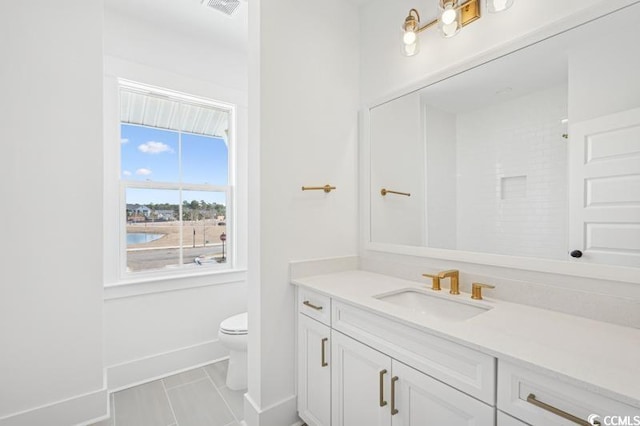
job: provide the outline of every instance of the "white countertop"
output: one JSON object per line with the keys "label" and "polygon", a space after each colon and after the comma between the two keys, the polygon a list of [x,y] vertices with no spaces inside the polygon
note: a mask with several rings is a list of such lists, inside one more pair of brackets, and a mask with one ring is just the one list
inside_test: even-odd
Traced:
{"label": "white countertop", "polygon": [[640,408],[640,330],[533,307],[511,303],[486,297],[483,301],[472,301],[468,293],[453,295],[448,294],[448,279],[444,282],[443,291],[433,292],[433,296],[491,307],[487,312],[462,321],[445,321],[377,299],[372,296],[407,288],[426,289],[426,285],[389,276],[358,270],[295,278],[292,283],[420,329],[501,359],[521,365],[630,405]]}

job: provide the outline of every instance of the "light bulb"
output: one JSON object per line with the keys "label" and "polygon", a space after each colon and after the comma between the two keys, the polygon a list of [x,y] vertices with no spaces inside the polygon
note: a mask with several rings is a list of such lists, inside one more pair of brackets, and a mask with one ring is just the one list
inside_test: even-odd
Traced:
{"label": "light bulb", "polygon": [[459,32],[461,27],[460,18],[460,14],[458,10],[455,6],[456,2],[452,1],[442,2],[440,8],[441,12],[438,21],[438,27],[443,37],[448,38],[454,36]]}
{"label": "light bulb", "polygon": [[451,3],[445,7],[445,9],[441,16],[441,20],[444,25],[449,25],[453,23],[456,19],[457,17],[457,11],[453,8]]}
{"label": "light bulb", "polygon": [[403,42],[406,46],[407,45],[415,44],[417,37],[416,33],[413,31],[405,31],[403,37]]}
{"label": "light bulb", "polygon": [[416,55],[419,51],[419,40],[417,32],[413,29],[404,29],[401,34],[402,44],[402,54],[405,56],[412,56]]}

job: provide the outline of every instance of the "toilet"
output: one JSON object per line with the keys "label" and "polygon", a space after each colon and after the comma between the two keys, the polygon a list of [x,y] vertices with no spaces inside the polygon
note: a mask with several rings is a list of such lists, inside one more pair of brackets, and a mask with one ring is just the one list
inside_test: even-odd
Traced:
{"label": "toilet", "polygon": [[247,388],[247,354],[248,314],[246,312],[232,316],[222,321],[219,326],[218,337],[220,341],[229,351],[229,357],[228,370],[226,380],[226,386],[232,390],[242,390]]}

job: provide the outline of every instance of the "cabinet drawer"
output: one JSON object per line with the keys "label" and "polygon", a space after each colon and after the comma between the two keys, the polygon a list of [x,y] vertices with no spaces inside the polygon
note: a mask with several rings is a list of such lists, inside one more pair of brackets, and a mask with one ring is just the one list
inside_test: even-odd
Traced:
{"label": "cabinet drawer", "polygon": [[298,289],[298,311],[303,314],[315,319],[327,325],[331,326],[331,299],[328,297],[300,287]]}
{"label": "cabinet drawer", "polygon": [[632,425],[635,416],[640,416],[640,408],[632,407],[580,387],[543,374],[502,361],[498,362],[498,392],[497,403],[499,409],[513,416],[533,425],[572,425],[581,424],[587,426],[591,424],[588,419],[593,416],[604,425],[603,417],[608,416],[631,416]]}
{"label": "cabinet drawer", "polygon": [[466,393],[490,405],[495,405],[495,358],[471,349],[432,335],[412,327],[343,303],[334,301],[332,308],[332,323],[334,328],[426,374]]}

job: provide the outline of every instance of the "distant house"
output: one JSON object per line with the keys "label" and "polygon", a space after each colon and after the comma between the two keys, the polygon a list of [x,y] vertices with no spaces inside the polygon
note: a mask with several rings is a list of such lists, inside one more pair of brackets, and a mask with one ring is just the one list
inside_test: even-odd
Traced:
{"label": "distant house", "polygon": [[151,213],[151,209],[146,206],[137,204],[127,204],[126,208],[129,215],[130,215],[140,216],[141,215],[148,218],[149,217]]}
{"label": "distant house", "polygon": [[126,208],[127,210],[127,216],[129,221],[136,222],[143,222],[150,218],[151,213],[151,209],[146,206],[137,204],[127,204]]}
{"label": "distant house", "polygon": [[175,212],[172,210],[156,210],[155,212],[157,220],[168,221],[172,221],[176,220],[175,216]]}
{"label": "distant house", "polygon": [[141,215],[140,214],[148,218],[149,217],[151,213],[151,209],[145,206],[138,206],[134,211],[137,215]]}

